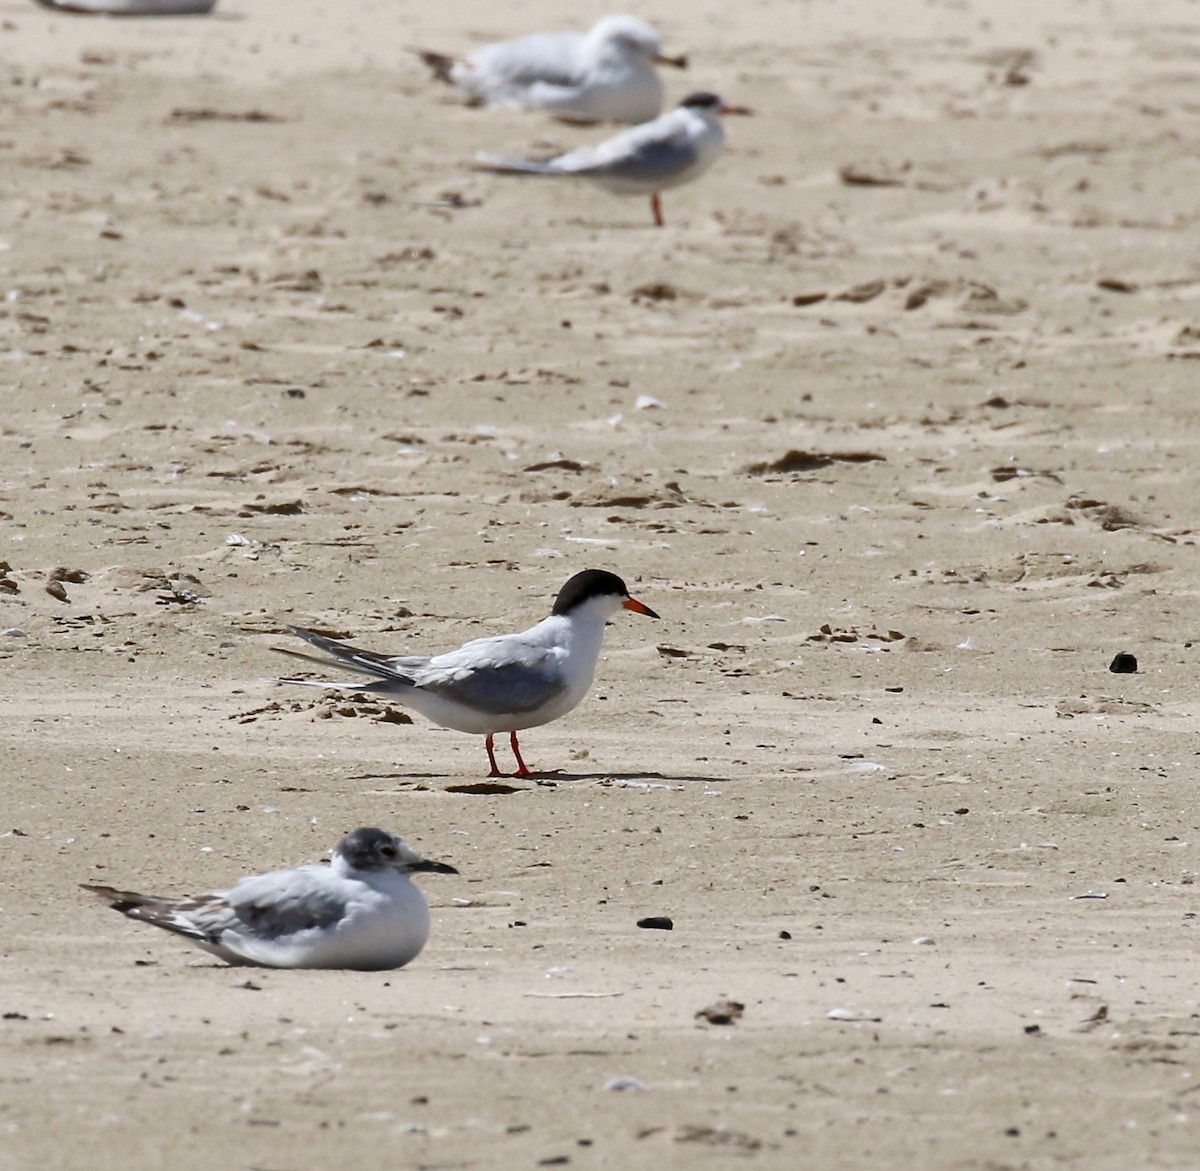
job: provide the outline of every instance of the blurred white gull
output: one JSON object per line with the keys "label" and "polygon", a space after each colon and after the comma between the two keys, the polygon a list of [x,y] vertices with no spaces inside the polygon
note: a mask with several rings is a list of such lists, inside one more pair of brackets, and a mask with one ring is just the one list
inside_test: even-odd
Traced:
{"label": "blurred white gull", "polygon": [[686,68],[686,57],[663,55],[660,36],[649,24],[633,16],[613,15],[601,19],[587,34],[566,32],[537,34],[487,46],[465,57],[414,49],[439,79],[465,90],[473,104],[495,107],[543,110],[563,120],[583,122],[606,121],[635,124],[657,117],[663,105],[663,86],[654,65],[665,64]]}

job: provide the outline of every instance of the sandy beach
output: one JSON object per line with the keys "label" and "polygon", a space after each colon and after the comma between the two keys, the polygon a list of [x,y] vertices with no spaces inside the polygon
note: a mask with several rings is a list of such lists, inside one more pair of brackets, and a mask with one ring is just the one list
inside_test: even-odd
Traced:
{"label": "sandy beach", "polygon": [[[637,9],[692,66],[665,76],[671,101],[702,88],[751,107],[709,175],[665,196],[666,228],[653,227],[645,199],[474,170],[476,152],[548,156],[610,133],[513,111],[477,111],[431,80],[408,47],[458,51],[537,29],[583,27],[605,12],[552,0],[480,6],[222,0],[210,17],[106,20],[0,0],[0,758],[1,762],[0,1169],[16,1171],[400,1168],[885,1168],[1118,1171],[1196,1167],[1200,1134],[1197,802],[1200,269],[1196,258],[1200,24],[1194,4],[768,0],[737,10],[710,0]],[[487,785],[483,742],[373,703],[273,685],[294,623],[398,653],[428,653],[535,622],[571,573],[613,569],[663,620],[614,619],[590,697],[569,717],[521,735],[526,760],[546,776]],[[78,882],[188,895],[319,858],[359,825],[385,826],[461,873],[422,877],[434,925],[411,966],[385,974],[238,969],[101,907]]]}

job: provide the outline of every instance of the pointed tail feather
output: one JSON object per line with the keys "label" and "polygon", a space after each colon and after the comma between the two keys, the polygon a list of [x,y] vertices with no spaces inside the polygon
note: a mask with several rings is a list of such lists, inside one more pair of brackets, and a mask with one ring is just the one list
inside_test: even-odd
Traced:
{"label": "pointed tail feather", "polygon": [[553,165],[553,161],[543,162],[534,160],[516,159],[485,153],[476,154],[477,169],[494,173],[554,175],[560,173],[559,169]]}
{"label": "pointed tail feather", "polygon": [[[144,922],[206,945],[218,945],[222,931],[231,923],[232,913],[221,895],[211,894],[182,900],[145,895],[101,885],[80,884],[81,888],[95,895],[113,909],[134,920]],[[206,925],[203,918],[210,920]]]}
{"label": "pointed tail feather", "polygon": [[423,666],[427,660],[420,656],[391,656],[355,646],[302,627],[288,626],[289,632],[304,640],[329,657],[323,658],[286,648],[272,647],[276,652],[327,667],[334,665],[369,676],[371,681],[360,683],[291,679],[278,680],[277,682],[339,689],[349,691],[391,690],[398,691],[412,686],[411,670]]}
{"label": "pointed tail feather", "polygon": [[163,907],[173,905],[176,900],[121,890],[106,885],[88,884],[80,883],[80,887],[97,897],[112,909],[124,914],[141,907],[150,906]]}
{"label": "pointed tail feather", "polygon": [[[420,656],[392,656],[353,645],[306,628],[289,626],[288,631],[328,655],[328,660],[314,659],[328,666],[332,662],[349,669],[386,678],[405,677],[397,668],[425,662]],[[282,653],[312,658],[301,652],[283,650]]]}
{"label": "pointed tail feather", "polygon": [[452,55],[423,49],[416,47],[409,47],[409,51],[418,56],[421,60],[432,72],[435,79],[447,84],[454,84],[452,75],[452,71],[455,65],[460,63],[461,59]]}
{"label": "pointed tail feather", "polygon": [[[370,674],[377,677],[377,673],[349,662],[334,661],[301,651],[280,647],[270,647],[274,652],[325,668],[335,665],[357,670],[364,674]],[[301,684],[317,686],[342,687],[350,689],[367,687],[371,684],[340,681],[324,681],[287,678],[273,681],[279,683]]]}

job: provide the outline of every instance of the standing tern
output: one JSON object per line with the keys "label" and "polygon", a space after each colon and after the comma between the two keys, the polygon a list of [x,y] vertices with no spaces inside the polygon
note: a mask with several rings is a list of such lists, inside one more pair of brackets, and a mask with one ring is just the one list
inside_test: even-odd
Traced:
{"label": "standing tern", "polygon": [[489,45],[464,58],[422,50],[415,50],[439,79],[465,90],[473,104],[493,107],[544,110],[561,119],[582,122],[608,121],[635,124],[657,117],[663,104],[663,85],[654,66],[660,63],[686,69],[686,57],[664,55],[658,33],[649,24],[633,16],[613,15],[602,19],[587,33],[545,33]]}
{"label": "standing tern", "polygon": [[751,112],[743,107],[726,105],[718,95],[701,91],[688,96],[678,107],[653,121],[628,129],[594,146],[585,146],[545,161],[514,159],[482,153],[476,158],[484,170],[523,175],[578,176],[590,180],[616,194],[649,195],[655,225],[664,226],[660,192],[695,180],[713,164],[724,147],[725,135],[719,118],[723,115],[746,115]]}
{"label": "standing tern", "polygon": [[80,884],[118,912],[185,937],[231,964],[283,968],[386,970],[402,967],[420,954],[429,934],[430,918],[425,898],[408,877],[415,872],[459,873],[452,865],[422,858],[399,837],[381,829],[365,827],[351,832],[334,847],[331,866],[315,864],[244,878],[230,890],[179,899],[150,896],[99,885]]}
{"label": "standing tern", "polygon": [[657,619],[659,615],[631,596],[623,580],[611,572],[592,569],[575,574],[559,591],[549,616],[523,632],[471,640],[456,650],[435,656],[393,656],[358,648],[301,627],[289,627],[290,631],[331,657],[323,660],[302,652],[273,648],[281,653],[327,665],[331,661],[374,678],[360,683],[283,679],[278,682],[384,694],[442,727],[484,736],[491,777],[502,777],[494,753],[494,735],[508,732],[519,778],[532,775],[521,756],[516,732],[551,722],[573,710],[585,696],[593,679],[607,619],[622,608]]}

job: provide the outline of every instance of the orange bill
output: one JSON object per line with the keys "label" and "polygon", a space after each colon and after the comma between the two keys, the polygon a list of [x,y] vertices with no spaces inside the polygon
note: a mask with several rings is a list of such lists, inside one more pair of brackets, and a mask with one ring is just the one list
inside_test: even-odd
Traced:
{"label": "orange bill", "polygon": [[658,614],[638,600],[631,597],[622,602],[623,607],[634,612],[658,619],[660,617]]}

